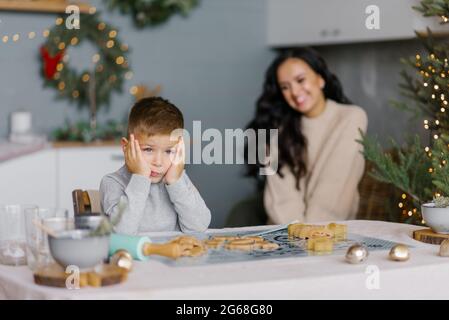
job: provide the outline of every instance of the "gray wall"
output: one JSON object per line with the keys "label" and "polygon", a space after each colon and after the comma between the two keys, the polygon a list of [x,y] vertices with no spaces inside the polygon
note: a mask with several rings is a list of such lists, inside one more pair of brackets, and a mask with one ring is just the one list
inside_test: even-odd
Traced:
{"label": "gray wall", "polygon": [[[252,115],[254,101],[260,90],[264,70],[272,55],[265,45],[265,11],[264,0],[203,0],[187,19],[176,17],[166,24],[156,29],[136,30],[128,16],[103,11],[103,18],[117,27],[122,41],[128,43],[132,51],[130,59],[134,77],[126,86],[125,94],[113,96],[109,112],[99,113],[100,121],[110,118],[123,118],[133,100],[128,91],[131,85],[142,82],[152,85],[161,84],[163,88],[162,95],[168,98],[183,110],[189,131],[193,120],[201,120],[203,129],[211,127],[220,129],[243,127]],[[87,113],[77,112],[76,107],[61,100],[54,100],[55,92],[50,89],[42,90],[42,80],[39,75],[38,49],[43,41],[42,35],[33,40],[23,39],[29,31],[41,31],[53,24],[56,16],[49,14],[32,14],[0,12],[0,35],[19,33],[23,38],[16,43],[0,44],[0,137],[6,137],[8,130],[8,115],[14,110],[24,108],[32,110],[36,131],[45,132],[62,125],[66,117],[73,121],[87,117]],[[242,166],[220,166],[192,165],[189,169],[190,176],[200,190],[213,213],[213,226],[222,226],[232,204],[252,191],[252,183],[247,179],[241,179]],[[91,57],[93,48],[85,43],[80,49],[73,49],[68,52],[75,65],[84,66],[83,56]],[[90,1],[102,8],[102,1]]]}
{"label": "gray wall", "polygon": [[[129,17],[103,11],[103,18],[119,28],[119,37],[133,49],[130,58],[135,77],[126,84],[124,95],[114,95],[109,111],[100,112],[100,121],[112,118],[120,119],[126,114],[133,100],[127,91],[131,85],[142,82],[152,85],[161,84],[163,88],[162,95],[169,98],[183,110],[189,131],[193,120],[202,120],[202,128],[242,128],[251,117],[254,109],[254,102],[260,91],[265,69],[274,55],[265,45],[265,0],[202,0],[201,5],[186,19],[175,17],[168,23],[158,28],[139,31],[134,28]],[[74,105],[54,100],[55,92],[49,89],[42,90],[42,80],[39,75],[38,49],[43,40],[41,36],[33,40],[23,40],[29,31],[40,32],[54,23],[55,16],[50,14],[32,14],[0,12],[0,35],[19,33],[22,37],[18,43],[0,44],[0,137],[7,137],[7,116],[16,109],[25,108],[33,111],[35,131],[48,133],[52,129],[61,126],[66,117],[73,121],[87,117],[87,113],[77,111]],[[389,108],[387,101],[397,96],[400,66],[398,59],[402,56],[413,55],[419,45],[412,41],[334,46],[318,48],[325,56],[331,68],[339,75],[349,96],[369,113],[369,132],[399,137],[405,125],[403,114]],[[189,169],[190,176],[200,190],[213,213],[213,227],[221,227],[232,204],[252,192],[252,182],[241,176],[243,168],[239,166],[219,165],[191,165]],[[81,48],[69,51],[73,63],[79,67],[85,64],[85,56],[90,57],[94,49],[85,43]],[[91,1],[101,7],[102,1]]]}
{"label": "gray wall", "polygon": [[417,40],[406,40],[402,41],[367,43],[333,46],[328,46],[316,48],[322,53],[332,71],[339,77],[346,94],[353,102],[366,110],[369,120],[368,133],[378,135],[381,143],[386,147],[390,146],[388,139],[391,137],[398,141],[403,143],[406,133],[417,133],[427,137],[423,128],[422,122],[410,121],[410,115],[391,106],[390,100],[403,101],[410,101],[401,96],[399,86],[402,81],[400,74],[401,70],[407,70],[410,74],[414,74],[414,70],[400,62],[400,58],[407,58],[423,51],[421,43]]}

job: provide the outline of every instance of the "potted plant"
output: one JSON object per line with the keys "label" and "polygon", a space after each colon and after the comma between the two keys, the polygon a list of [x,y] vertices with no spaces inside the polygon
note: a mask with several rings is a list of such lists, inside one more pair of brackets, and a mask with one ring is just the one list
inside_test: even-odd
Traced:
{"label": "potted plant", "polygon": [[432,202],[424,203],[421,207],[421,211],[426,224],[431,228],[434,232],[444,234],[449,234],[449,197],[439,196],[434,198]]}

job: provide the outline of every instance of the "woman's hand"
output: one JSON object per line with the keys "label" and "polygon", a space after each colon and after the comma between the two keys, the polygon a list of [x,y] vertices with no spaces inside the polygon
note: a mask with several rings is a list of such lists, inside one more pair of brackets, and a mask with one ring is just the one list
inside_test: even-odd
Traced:
{"label": "woman's hand", "polygon": [[133,174],[137,174],[142,175],[148,178],[150,177],[151,171],[150,165],[143,156],[138,140],[134,138],[133,134],[130,135],[130,140],[126,145],[124,149],[125,163],[129,171]]}

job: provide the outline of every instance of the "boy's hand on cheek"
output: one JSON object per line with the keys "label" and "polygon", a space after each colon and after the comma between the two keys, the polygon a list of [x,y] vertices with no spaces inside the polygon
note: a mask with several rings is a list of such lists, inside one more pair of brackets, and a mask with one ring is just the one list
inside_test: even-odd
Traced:
{"label": "boy's hand on cheek", "polygon": [[149,163],[145,159],[140,148],[138,141],[135,139],[133,134],[130,135],[130,140],[125,147],[124,153],[125,157],[125,162],[128,169],[132,174],[137,174],[142,175],[148,178],[151,173],[151,169]]}
{"label": "boy's hand on cheek", "polygon": [[184,168],[184,164],[180,165],[179,163],[178,165],[172,164],[168,170],[164,177],[164,182],[169,185],[174,183],[177,181],[178,181],[182,174]]}
{"label": "boy's hand on cheek", "polygon": [[164,177],[164,182],[169,185],[174,183],[179,180],[181,176],[185,166],[185,147],[183,139],[181,138],[176,147],[176,152],[174,158],[172,159],[172,163]]}

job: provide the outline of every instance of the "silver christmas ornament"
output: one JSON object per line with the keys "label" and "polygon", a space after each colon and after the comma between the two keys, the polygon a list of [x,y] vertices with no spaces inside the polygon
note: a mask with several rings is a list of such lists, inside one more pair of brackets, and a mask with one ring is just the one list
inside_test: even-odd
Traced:
{"label": "silver christmas ornament", "polygon": [[394,246],[393,246],[390,251],[389,254],[389,258],[394,261],[405,261],[409,260],[410,256],[410,254],[408,246],[402,244],[398,244]]}
{"label": "silver christmas ornament", "polygon": [[345,257],[347,262],[353,264],[355,264],[363,262],[368,256],[368,251],[366,247],[360,244],[355,244],[348,248],[348,249]]}
{"label": "silver christmas ornament", "polygon": [[441,244],[440,246],[439,255],[443,257],[449,257],[449,239],[445,239]]}

